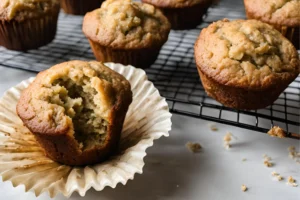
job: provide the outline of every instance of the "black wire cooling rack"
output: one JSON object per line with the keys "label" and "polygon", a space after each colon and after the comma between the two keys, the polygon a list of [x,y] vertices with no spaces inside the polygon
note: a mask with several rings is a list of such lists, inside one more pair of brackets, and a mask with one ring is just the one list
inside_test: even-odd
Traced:
{"label": "black wire cooling rack", "polygon": [[[193,49],[194,43],[202,28],[206,27],[212,22],[224,18],[232,19],[245,18],[243,5],[242,1],[236,0],[223,0],[216,6],[209,9],[202,24],[195,29],[182,31],[171,31],[168,42],[164,45],[156,62],[146,71],[149,78],[168,101],[171,112],[179,114],[208,120],[267,133],[272,126],[277,125],[283,128],[288,133],[288,137],[299,139],[300,117],[300,76],[289,86],[271,106],[261,110],[245,111],[231,109],[223,106],[219,103],[207,96],[201,84],[196,68]],[[58,31],[55,40],[48,45],[35,50],[24,52],[10,51],[0,47],[0,66],[16,68],[37,72],[46,69],[55,64],[69,60],[79,59],[82,60],[95,60],[87,40],[81,31],[82,21],[82,17],[66,15],[61,13],[59,18]]]}

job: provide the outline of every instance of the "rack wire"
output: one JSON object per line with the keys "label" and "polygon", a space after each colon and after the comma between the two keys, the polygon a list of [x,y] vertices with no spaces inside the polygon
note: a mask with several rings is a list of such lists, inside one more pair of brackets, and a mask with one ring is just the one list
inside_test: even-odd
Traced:
{"label": "rack wire", "polygon": [[[245,18],[243,5],[242,1],[234,0],[235,1],[223,0],[216,6],[209,9],[202,23],[196,28],[191,30],[177,31],[171,31],[168,41],[163,47],[157,60],[146,72],[149,78],[155,85],[167,100],[170,107],[170,111],[174,113],[231,125],[239,127],[258,131],[266,133],[273,126],[278,125],[288,133],[288,137],[299,139],[300,137],[300,77],[299,77],[288,87],[272,105],[264,109],[248,111],[231,109],[223,106],[211,98],[207,96],[200,82],[195,63],[193,50],[194,44],[202,28],[206,27],[212,22],[221,19],[225,17],[229,19]],[[35,50],[30,50],[26,52],[9,51],[4,48],[0,47],[0,66],[20,69],[37,72],[44,70],[55,64],[69,60],[79,59],[82,60],[95,60],[89,44],[82,32],[82,17],[78,16],[72,16],[61,13],[59,19],[57,35],[54,41],[48,45]]]}

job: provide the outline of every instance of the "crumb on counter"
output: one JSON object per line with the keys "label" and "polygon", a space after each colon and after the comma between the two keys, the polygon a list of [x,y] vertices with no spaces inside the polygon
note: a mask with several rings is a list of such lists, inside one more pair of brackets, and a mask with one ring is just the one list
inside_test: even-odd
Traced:
{"label": "crumb on counter", "polygon": [[231,148],[231,146],[230,142],[234,137],[231,132],[227,132],[224,137],[223,139],[224,143],[224,147],[227,149]]}
{"label": "crumb on counter", "polygon": [[285,138],[286,136],[286,134],[284,130],[278,126],[275,126],[273,127],[267,132],[269,136],[270,135],[272,137]]}
{"label": "crumb on counter", "polygon": [[209,126],[212,132],[213,131],[218,131],[218,129],[216,125],[217,124],[210,124]]}
{"label": "crumb on counter", "polygon": [[287,184],[291,186],[296,187],[299,185],[297,183],[296,185],[296,180],[291,176],[289,176],[287,182]]}
{"label": "crumb on counter", "polygon": [[243,163],[244,162],[248,160],[245,158],[242,159]]}
{"label": "crumb on counter", "polygon": [[199,143],[187,142],[186,144],[186,148],[192,152],[195,153],[201,152],[199,151],[203,148],[202,147]]}
{"label": "crumb on counter", "polygon": [[282,181],[283,179],[283,177],[278,173],[274,171],[270,174],[272,174],[272,176],[276,177],[278,181]]}
{"label": "crumb on counter", "polygon": [[244,184],[241,186],[241,190],[244,192],[248,190],[248,189]]}
{"label": "crumb on counter", "polygon": [[264,164],[266,167],[272,167],[273,165],[274,164],[270,162],[266,160],[265,159]]}
{"label": "crumb on counter", "polygon": [[274,171],[270,174],[272,174],[272,176],[278,176],[280,174]]}
{"label": "crumb on counter", "polygon": [[263,155],[264,161],[264,165],[267,167],[272,167],[273,165],[273,163],[269,162],[273,159],[272,158],[265,154]]}
{"label": "crumb on counter", "polygon": [[277,177],[278,182],[279,181],[283,180],[283,177],[279,175]]}
{"label": "crumb on counter", "polygon": [[290,146],[288,149],[289,153],[289,157],[296,161],[296,163],[300,164],[300,152],[297,152],[295,146]]}

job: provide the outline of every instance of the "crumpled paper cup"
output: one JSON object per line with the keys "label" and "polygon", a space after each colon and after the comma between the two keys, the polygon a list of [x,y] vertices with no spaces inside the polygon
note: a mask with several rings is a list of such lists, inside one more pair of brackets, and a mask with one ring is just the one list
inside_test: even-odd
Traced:
{"label": "crumpled paper cup", "polygon": [[59,164],[46,157],[42,148],[38,145],[33,136],[16,114],[16,105],[21,93],[34,79],[34,77],[24,81],[7,91],[0,101],[0,171],[3,181],[11,181],[14,187],[23,184],[26,191],[34,191],[36,196],[47,191],[52,198],[61,192],[67,198],[76,190],[82,197],[92,186],[95,190],[100,191],[107,186],[115,188],[118,183],[126,184],[128,180],[132,180],[137,172],[141,175],[144,164],[143,158],[146,156],[146,149],[153,145],[153,141],[163,136],[168,136],[171,128],[171,116],[165,99],[161,97],[158,91],[151,82],[147,80],[147,76],[143,70],[135,68],[131,66],[124,66],[120,64],[106,63],[110,68],[121,74],[128,79],[131,84],[133,95],[133,101],[129,108],[124,124],[120,144],[120,152],[105,162],[93,165],[82,167],[73,167]]}

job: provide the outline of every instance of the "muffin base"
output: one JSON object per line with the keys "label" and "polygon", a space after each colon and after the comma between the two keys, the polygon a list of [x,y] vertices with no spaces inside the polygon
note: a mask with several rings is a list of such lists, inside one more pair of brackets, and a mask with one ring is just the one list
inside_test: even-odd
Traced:
{"label": "muffin base", "polygon": [[250,90],[229,86],[224,85],[217,82],[211,78],[206,75],[197,67],[203,86],[205,90],[208,95],[224,105],[224,106],[236,109],[245,110],[252,110],[261,109],[266,107],[270,105],[275,101],[288,85],[284,84],[279,84],[271,88],[263,90]]}
{"label": "muffin base", "polygon": [[0,45],[8,48],[6,49],[23,51],[31,49],[35,49],[41,46],[43,46],[51,42],[55,37],[57,28],[57,24],[59,9],[55,13],[51,13],[51,15],[47,15],[38,19],[30,19],[23,21],[3,21],[5,20],[0,21]]}
{"label": "muffin base", "polygon": [[85,15],[86,13],[98,8],[100,8],[101,5],[104,0],[66,0],[61,0],[61,6],[65,13],[69,14],[78,15]]}
{"label": "muffin base", "polygon": [[131,50],[121,49],[115,49],[103,46],[91,40],[89,40],[92,49],[95,56],[98,61],[105,62],[109,62],[120,63],[126,65],[132,65],[136,67],[144,69],[149,67],[154,63],[158,56],[160,51],[161,47],[142,49]]}
{"label": "muffin base", "polygon": [[203,16],[206,12],[209,6],[209,3],[205,2],[206,3],[202,3],[192,6],[193,7],[177,8],[160,8],[171,23],[171,28],[175,30],[179,30],[190,29],[194,28],[202,22],[202,18]]}

